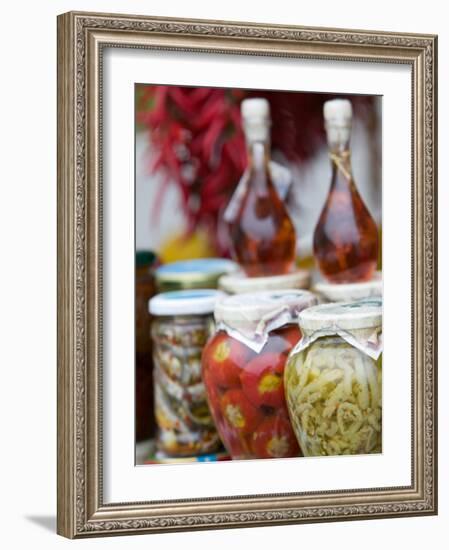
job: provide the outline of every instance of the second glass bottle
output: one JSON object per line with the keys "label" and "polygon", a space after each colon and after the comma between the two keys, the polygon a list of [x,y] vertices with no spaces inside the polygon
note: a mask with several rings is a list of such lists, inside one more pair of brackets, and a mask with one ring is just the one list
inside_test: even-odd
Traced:
{"label": "second glass bottle", "polygon": [[356,187],[352,173],[349,144],[351,132],[352,114],[351,102],[343,99],[328,100],[324,105],[324,114],[332,171],[331,187],[314,233],[314,253],[321,273],[331,283],[351,283],[371,280],[376,268],[378,255],[378,231],[375,223]]}

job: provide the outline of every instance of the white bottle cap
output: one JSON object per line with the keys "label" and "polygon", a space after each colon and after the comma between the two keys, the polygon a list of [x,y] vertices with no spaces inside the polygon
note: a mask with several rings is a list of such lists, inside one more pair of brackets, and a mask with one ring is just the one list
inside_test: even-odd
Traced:
{"label": "white bottle cap", "polygon": [[352,106],[350,101],[345,99],[333,99],[325,102],[323,108],[323,113],[327,124],[331,124],[342,125],[346,126],[351,123],[352,117]]}
{"label": "white bottle cap", "polygon": [[245,135],[248,142],[267,141],[269,137],[270,117],[270,107],[268,101],[263,98],[250,98],[242,101],[241,106],[241,110]]}
{"label": "white bottle cap", "polygon": [[269,103],[266,99],[262,98],[250,98],[242,101],[241,106],[241,111],[243,119],[250,122],[257,120],[262,120],[266,121],[270,120],[270,108]]}
{"label": "white bottle cap", "polygon": [[339,148],[346,145],[350,138],[352,118],[352,107],[350,101],[343,99],[335,99],[324,102],[323,111],[325,120],[325,124],[329,146],[331,150]]}

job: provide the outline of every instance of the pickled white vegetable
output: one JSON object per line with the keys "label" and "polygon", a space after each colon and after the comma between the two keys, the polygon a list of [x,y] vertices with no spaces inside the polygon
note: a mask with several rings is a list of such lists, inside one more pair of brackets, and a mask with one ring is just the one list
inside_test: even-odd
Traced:
{"label": "pickled white vegetable", "polygon": [[376,361],[337,337],[325,337],[317,340],[307,348],[290,357],[285,372],[285,381],[287,401],[292,424],[300,445],[305,456],[378,453],[382,451],[382,388],[381,357]]}

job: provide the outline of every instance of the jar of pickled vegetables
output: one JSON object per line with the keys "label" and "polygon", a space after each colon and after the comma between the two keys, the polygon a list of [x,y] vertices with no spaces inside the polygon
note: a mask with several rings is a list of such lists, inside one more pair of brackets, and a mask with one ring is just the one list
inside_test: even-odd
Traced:
{"label": "jar of pickled vegetables", "polygon": [[224,295],[220,291],[203,289],[166,292],[155,296],[149,302],[149,310],[153,317],[151,332],[153,342],[154,380],[154,399],[157,428],[156,446],[159,452],[171,457],[190,456],[213,453],[221,448],[221,443],[208,407],[205,390],[201,375],[201,355],[204,347],[214,328],[213,312],[217,299]]}
{"label": "jar of pickled vegetables", "polygon": [[299,314],[299,325],[303,335],[301,342],[292,350],[285,371],[285,385],[287,404],[292,424],[300,446],[305,456],[381,453],[382,449],[382,304],[381,298],[372,298],[359,301],[315,306]]}
{"label": "jar of pickled vegetables", "polygon": [[230,296],[217,302],[215,313],[217,330],[204,349],[202,358],[203,378],[206,387],[209,405],[222,441],[233,459],[293,457],[301,455],[289,418],[285,398],[283,375],[288,354],[301,338],[297,318],[300,311],[317,303],[314,295],[307,291],[260,292]]}

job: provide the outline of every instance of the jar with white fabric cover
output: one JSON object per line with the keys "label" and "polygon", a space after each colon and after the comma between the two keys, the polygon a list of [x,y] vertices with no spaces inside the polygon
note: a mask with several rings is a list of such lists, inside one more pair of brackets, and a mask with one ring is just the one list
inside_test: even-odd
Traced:
{"label": "jar with white fabric cover", "polygon": [[303,337],[291,352],[285,370],[285,387],[287,404],[291,421],[299,444],[305,456],[313,456],[378,453],[382,452],[382,302],[380,298],[372,298],[358,301],[314,306],[300,313],[299,324]]}
{"label": "jar with white fabric cover", "polygon": [[315,296],[308,291],[296,290],[274,292],[259,292],[235,295],[224,298],[217,302],[215,309],[216,332],[208,342],[202,354],[202,372],[210,408],[223,443],[233,459],[282,458],[297,456],[301,454],[288,417],[284,391],[284,367],[289,353],[301,338],[297,320],[300,311],[317,303]]}

